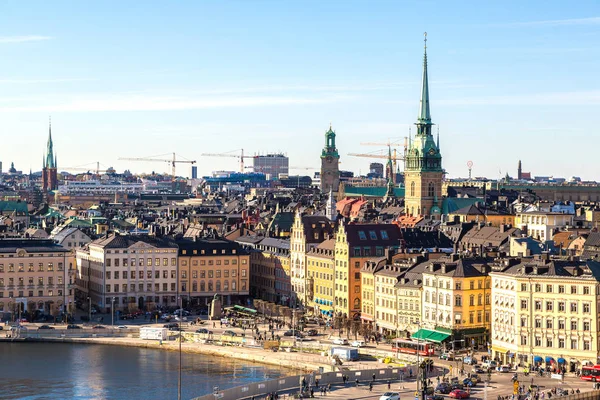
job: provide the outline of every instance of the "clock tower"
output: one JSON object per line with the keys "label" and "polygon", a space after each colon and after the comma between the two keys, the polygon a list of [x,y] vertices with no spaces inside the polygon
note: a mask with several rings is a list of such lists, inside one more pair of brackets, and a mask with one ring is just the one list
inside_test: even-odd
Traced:
{"label": "clock tower", "polygon": [[427,39],[425,34],[425,44],[422,85],[419,114],[416,124],[417,130],[416,136],[409,140],[409,144],[405,158],[405,214],[412,216],[417,216],[421,215],[439,219],[441,212],[442,190],[442,181],[444,172],[442,168],[442,158],[439,147],[439,134],[437,144],[433,137],[432,132],[433,124],[431,120],[429,98],[426,44]]}
{"label": "clock tower", "polygon": [[321,158],[321,171],[320,175],[321,183],[320,187],[322,193],[337,192],[339,187],[339,180],[340,176],[339,169],[339,155],[335,143],[335,131],[332,130],[331,123],[329,130],[325,132],[325,146],[322,151]]}

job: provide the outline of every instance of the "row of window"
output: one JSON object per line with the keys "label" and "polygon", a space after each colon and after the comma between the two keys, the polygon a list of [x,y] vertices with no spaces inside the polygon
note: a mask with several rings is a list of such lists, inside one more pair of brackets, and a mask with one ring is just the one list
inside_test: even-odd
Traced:
{"label": "row of window", "polygon": [[[540,337],[534,337],[534,347],[541,347],[554,348],[555,341],[554,338],[548,337],[544,338]],[[568,348],[575,350],[579,349],[579,339],[569,338],[570,347]],[[565,349],[567,339],[563,338],[559,338],[556,342],[559,348]],[[583,350],[587,351],[591,350],[591,341],[587,340],[583,340]],[[525,335],[521,335],[521,339],[520,341],[522,346],[528,346],[528,337]]]}
{"label": "row of window", "polygon": [[[31,276],[27,278],[27,285],[34,285],[36,281],[38,285],[44,285],[45,278],[48,285],[54,285],[54,277],[38,277],[37,278]],[[25,278],[19,277],[16,283],[20,286],[25,286]],[[55,282],[59,285],[63,285],[63,276],[58,276]],[[6,282],[8,283],[8,286],[14,286],[15,282],[14,278],[10,277]],[[5,278],[0,278],[0,286],[5,286]]]}
{"label": "row of window", "polygon": [[143,250],[113,250],[115,251],[107,250],[106,253],[109,254],[113,253],[116,254],[129,254],[127,253],[136,254],[134,253],[142,254],[146,254],[144,253],[150,254],[154,253],[159,254],[173,253],[177,253],[177,249],[158,249],[154,250],[150,249],[147,249]]}
{"label": "row of window", "polygon": [[[194,259],[191,263],[192,266],[199,266],[197,265],[203,266],[207,265],[209,266],[218,265],[216,266],[225,265],[237,265],[237,259],[227,260],[229,259],[223,260],[200,260]],[[188,264],[187,260],[181,260],[181,265],[183,266],[187,266]],[[242,259],[240,264],[244,265],[247,263],[247,259]]]}
{"label": "row of window", "polygon": [[[424,286],[430,286],[435,287],[437,282],[437,287],[443,289],[451,289],[451,280],[442,280],[433,278],[431,279],[426,277],[424,281]],[[471,280],[468,282],[469,290],[475,290],[475,286],[477,286],[477,289],[483,289],[485,285],[485,289],[490,289],[490,282],[488,279],[484,284],[484,280]],[[455,290],[462,290],[462,282],[455,282]]]}
{"label": "row of window", "polygon": [[[201,282],[193,281],[192,284],[192,292],[197,292],[199,287],[201,292],[209,291],[208,292],[230,291],[237,291],[237,281],[233,280],[230,282],[226,280],[223,281],[219,280],[214,282],[212,281],[199,281]],[[105,293],[118,292],[136,292],[136,288],[138,292],[158,292],[161,288],[160,284],[141,284],[125,284],[121,285],[117,284],[112,285],[110,284],[105,285]],[[170,290],[172,292],[176,291],[176,283],[162,283],[162,291],[165,292]],[[181,292],[187,292],[188,288],[187,283],[181,283]],[[246,290],[247,285],[246,281],[241,281],[240,287],[242,291]]]}
{"label": "row of window", "polygon": [[[25,272],[25,268],[29,272],[36,272],[35,268],[34,263],[28,263],[26,268],[24,263],[19,263],[16,265],[11,263],[7,265],[6,272]],[[37,272],[54,271],[54,263],[47,263],[46,265],[43,263],[37,263]],[[63,271],[63,262],[58,262],[57,265],[57,271]],[[0,273],[5,273],[5,268],[4,264],[0,264]]]}
{"label": "row of window", "polygon": [[[534,319],[534,328],[542,328],[543,325],[547,329],[554,329],[554,319],[550,318],[545,320],[538,318]],[[576,320],[572,320],[568,322],[569,330],[578,331],[579,322]],[[565,330],[567,325],[567,321],[563,319],[559,319],[557,325],[556,325],[559,330]],[[590,331],[591,323],[590,321],[584,320],[582,323],[582,330],[585,332]],[[528,317],[521,317],[520,322],[520,327],[528,327]],[[545,323],[542,322],[545,321]]]}
{"label": "row of window", "polygon": [[[425,302],[435,304],[451,306],[452,305],[451,298],[451,294],[445,294],[439,293],[436,297],[435,293],[431,293],[427,291],[425,293]],[[469,295],[469,306],[482,306],[484,297],[481,293],[477,297],[474,295]],[[458,307],[462,307],[463,303],[461,295],[454,295],[454,306]],[[485,305],[490,305],[490,294],[485,294]]]}
{"label": "row of window", "polygon": [[[111,280],[114,276],[114,279],[126,279],[138,279],[152,279],[153,275],[155,279],[159,279],[161,276],[160,270],[151,271],[150,269],[146,271],[121,271],[106,271],[106,279]],[[192,270],[192,279],[197,279],[199,275],[200,279],[202,279],[208,275],[208,278],[221,278],[221,274],[225,278],[229,278],[230,274],[230,270],[207,270],[209,271],[201,270],[202,271]],[[162,270],[162,279],[176,279],[177,270]],[[188,271],[182,270],[181,273],[181,279],[188,279]],[[237,277],[237,269],[231,269],[231,277]],[[247,269],[241,269],[241,277],[246,277],[247,273]]]}
{"label": "row of window", "polygon": [[[564,285],[557,285],[557,293],[563,294],[567,292],[567,286],[569,289],[569,294],[580,294],[589,295],[591,292],[590,286],[582,286],[572,285],[568,286]],[[555,285],[549,284],[544,285],[540,284],[532,284],[532,291],[537,292],[541,292],[544,288],[546,293],[553,293]],[[528,283],[521,283],[521,291],[528,291]]]}
{"label": "row of window", "polygon": [[[580,309],[578,301],[571,301],[573,302],[568,302],[569,306],[568,310],[572,313],[577,313],[581,309],[585,313],[591,313],[591,304],[588,302],[584,302]],[[544,311],[543,305],[544,302],[540,300],[534,300],[534,311]],[[565,312],[567,309],[566,304],[568,303],[564,301],[557,301],[557,310],[560,312]],[[545,301],[545,311],[554,311],[554,301]],[[528,304],[529,303],[527,299],[521,299],[520,306],[521,310],[528,310]]]}
{"label": "row of window", "polygon": [[[118,267],[122,266],[127,268],[130,264],[133,268],[137,265],[142,266],[146,265],[147,266],[160,266],[162,261],[162,266],[169,266],[169,258],[153,258],[144,259],[142,258],[138,259],[132,258],[131,260],[127,258],[123,259],[115,258],[116,259],[107,258],[105,263],[106,267],[112,267],[110,266]],[[171,258],[171,266],[177,266],[177,258]]]}
{"label": "row of window", "polygon": [[[52,289],[48,289],[47,291],[41,290],[37,290],[37,297],[44,297],[63,296],[63,289],[57,289],[56,292]],[[9,290],[8,295],[9,298],[20,297],[26,297],[24,291],[18,291],[16,297],[14,292]],[[32,290],[27,291],[28,297],[35,297],[34,294],[35,292]],[[4,292],[0,292],[0,298],[4,298]],[[71,295],[72,290],[69,290],[69,295]]]}

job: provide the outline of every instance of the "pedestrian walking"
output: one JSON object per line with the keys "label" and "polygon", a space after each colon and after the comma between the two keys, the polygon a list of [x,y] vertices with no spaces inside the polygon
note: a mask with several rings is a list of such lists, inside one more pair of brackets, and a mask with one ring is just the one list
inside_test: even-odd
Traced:
{"label": "pedestrian walking", "polygon": [[369,387],[369,391],[372,392],[373,386],[373,382],[370,382]]}
{"label": "pedestrian walking", "polygon": [[387,387],[389,391],[391,388],[391,382],[389,379],[387,382]]}
{"label": "pedestrian walking", "polygon": [[359,385],[359,381],[358,377],[355,381],[356,387],[360,386]]}

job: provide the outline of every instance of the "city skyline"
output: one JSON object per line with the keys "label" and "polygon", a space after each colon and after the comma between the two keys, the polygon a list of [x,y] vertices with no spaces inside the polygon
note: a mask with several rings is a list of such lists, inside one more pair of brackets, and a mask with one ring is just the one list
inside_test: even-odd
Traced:
{"label": "city skyline", "polygon": [[[120,4],[76,5],[61,2],[50,5],[41,3],[32,10],[7,4],[2,5],[0,40],[0,122],[12,141],[18,137],[27,145],[0,152],[5,171],[12,161],[19,171],[40,171],[48,130],[48,115],[52,115],[54,145],[59,169],[96,162],[136,172],[169,172],[169,165],[122,162],[117,157],[142,157],[173,152],[198,161],[199,176],[215,170],[238,170],[238,164],[234,158],[202,158],[201,153],[227,152],[243,147],[247,153],[287,152],[292,166],[319,168],[319,156],[330,121],[336,133],[342,169],[364,174],[373,160],[349,157],[348,153],[373,151],[359,142],[396,140],[401,143],[416,120],[423,53],[422,33],[427,30],[432,119],[439,127],[444,166],[450,177],[467,177],[467,161],[474,161],[473,176],[501,177],[507,173],[515,177],[518,159],[532,175],[597,178],[600,166],[561,153],[563,142],[597,145],[600,138],[588,134],[594,127],[593,111],[600,101],[600,88],[593,72],[598,61],[596,41],[600,35],[600,5],[583,1],[575,12],[558,2],[521,4],[510,2],[479,9],[464,4],[452,6],[437,2],[399,5],[392,2],[378,2],[368,7],[358,2],[305,3],[301,5],[271,3],[180,3],[166,6],[152,1],[142,8]],[[179,167],[180,175],[189,175],[189,167]]]}

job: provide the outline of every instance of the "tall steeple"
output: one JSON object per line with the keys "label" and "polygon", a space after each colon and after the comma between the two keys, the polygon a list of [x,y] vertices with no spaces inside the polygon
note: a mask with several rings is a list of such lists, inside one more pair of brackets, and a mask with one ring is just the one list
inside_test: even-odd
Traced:
{"label": "tall steeple", "polygon": [[431,135],[431,125],[433,125],[431,121],[429,93],[427,62],[427,34],[425,31],[424,36],[424,55],[423,68],[422,83],[419,112],[417,123],[416,122],[418,128],[417,135]]}
{"label": "tall steeple", "polygon": [[56,168],[56,159],[53,152],[53,143],[51,133],[51,119],[49,122],[49,134],[47,143],[46,158],[44,167],[49,168]]}

